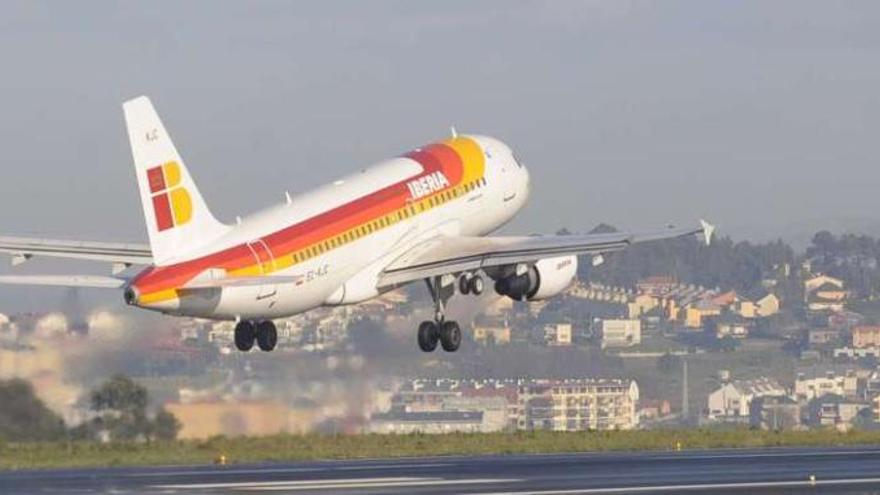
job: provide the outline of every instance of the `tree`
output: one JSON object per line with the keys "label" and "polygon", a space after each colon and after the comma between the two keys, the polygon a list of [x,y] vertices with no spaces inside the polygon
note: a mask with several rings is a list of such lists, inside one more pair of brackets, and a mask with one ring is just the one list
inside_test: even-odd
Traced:
{"label": "tree", "polygon": [[734,338],[728,335],[718,340],[717,349],[722,352],[734,352],[739,345],[739,342]]}
{"label": "tree", "polygon": [[666,374],[674,373],[681,368],[681,360],[678,356],[671,354],[667,352],[660,357],[657,362],[657,367],[659,372]]}
{"label": "tree", "polygon": [[123,414],[136,415],[145,411],[148,400],[148,393],[146,388],[124,375],[117,374],[91,393],[91,399],[92,409],[97,412],[114,411]]}
{"label": "tree", "polygon": [[[635,245],[626,250],[606,257],[606,262],[596,268],[587,262],[579,265],[580,278],[616,286],[631,287],[641,278],[656,275],[671,275],[683,283],[700,285],[708,288],[721,287],[734,289],[741,293],[749,293],[763,290],[762,281],[766,278],[774,278],[781,283],[792,274],[780,278],[781,267],[794,265],[798,257],[790,246],[781,241],[758,244],[747,242],[735,242],[728,237],[718,237],[708,247],[693,236]],[[602,223],[592,231],[597,233],[614,232],[614,227]]]}
{"label": "tree", "polygon": [[146,414],[149,398],[147,389],[125,375],[116,375],[91,392],[91,407],[99,415],[92,422],[77,429],[77,433],[86,437],[91,437],[101,432],[106,432],[113,440],[150,440],[154,438],[168,440],[175,438],[181,426],[176,416],[161,408],[151,421]]}
{"label": "tree", "polygon": [[156,439],[161,440],[175,440],[182,426],[178,419],[171,413],[163,408],[157,412],[153,422],[152,436]]}
{"label": "tree", "polygon": [[0,381],[0,438],[10,441],[31,441],[54,440],[64,437],[65,427],[62,418],[50,410],[35,394],[31,384],[21,379],[14,379],[6,381]]}

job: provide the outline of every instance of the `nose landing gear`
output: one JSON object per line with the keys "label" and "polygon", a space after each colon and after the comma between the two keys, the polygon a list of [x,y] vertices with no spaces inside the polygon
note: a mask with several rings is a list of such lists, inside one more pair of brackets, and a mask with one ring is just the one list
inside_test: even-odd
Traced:
{"label": "nose landing gear", "polygon": [[245,320],[241,320],[236,324],[234,332],[234,342],[236,347],[239,351],[246,352],[251,350],[256,342],[261,351],[268,352],[274,350],[277,344],[277,330],[275,324],[270,320],[255,321]]}

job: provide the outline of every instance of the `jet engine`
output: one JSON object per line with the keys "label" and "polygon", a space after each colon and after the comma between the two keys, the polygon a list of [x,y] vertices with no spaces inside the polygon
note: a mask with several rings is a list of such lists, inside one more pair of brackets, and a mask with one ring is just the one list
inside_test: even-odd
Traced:
{"label": "jet engine", "polygon": [[570,285],[577,271],[577,256],[565,256],[561,257],[541,259],[523,270],[511,265],[507,270],[500,270],[496,273],[490,274],[495,280],[495,290],[498,294],[510,297],[515,300],[522,300],[535,301],[550,298],[560,293]]}

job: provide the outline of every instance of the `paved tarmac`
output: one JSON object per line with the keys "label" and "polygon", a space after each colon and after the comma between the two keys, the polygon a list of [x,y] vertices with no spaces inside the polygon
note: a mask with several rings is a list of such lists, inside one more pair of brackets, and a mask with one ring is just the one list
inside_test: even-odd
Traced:
{"label": "paved tarmac", "polygon": [[245,494],[268,493],[321,494],[414,493],[527,494],[538,495],[560,494],[679,493],[729,493],[752,494],[825,493],[880,494],[880,451],[879,447],[691,451],[679,452],[528,455],[423,458],[202,466],[0,472],[0,494],[84,494],[103,493],[126,494]]}

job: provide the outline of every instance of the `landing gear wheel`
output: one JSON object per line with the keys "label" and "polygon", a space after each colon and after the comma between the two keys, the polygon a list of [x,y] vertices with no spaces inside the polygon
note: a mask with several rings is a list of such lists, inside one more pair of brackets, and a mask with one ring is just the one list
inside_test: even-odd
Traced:
{"label": "landing gear wheel", "polygon": [[245,352],[249,351],[253,347],[256,334],[256,330],[254,325],[251,321],[243,320],[236,324],[234,331],[234,340],[236,348],[240,351]]}
{"label": "landing gear wheel", "polygon": [[259,322],[256,327],[256,341],[261,351],[268,352],[275,349],[277,342],[277,330],[275,324],[270,320],[264,320],[266,321]]}
{"label": "landing gear wheel", "polygon": [[418,344],[420,349],[424,352],[431,352],[435,350],[438,344],[439,336],[438,326],[433,322],[429,321],[425,321],[420,324],[418,331]]}
{"label": "landing gear wheel", "polygon": [[468,277],[467,275],[462,275],[459,279],[459,292],[464,295],[470,294],[471,289],[471,283],[472,277]]}
{"label": "landing gear wheel", "polygon": [[447,352],[453,352],[457,351],[461,343],[462,337],[462,332],[457,322],[453,321],[446,321],[440,325],[440,342],[443,349]]}
{"label": "landing gear wheel", "polygon": [[469,284],[469,292],[477,296],[481,295],[483,293],[485,286],[483,279],[481,276],[476,275],[470,279]]}

